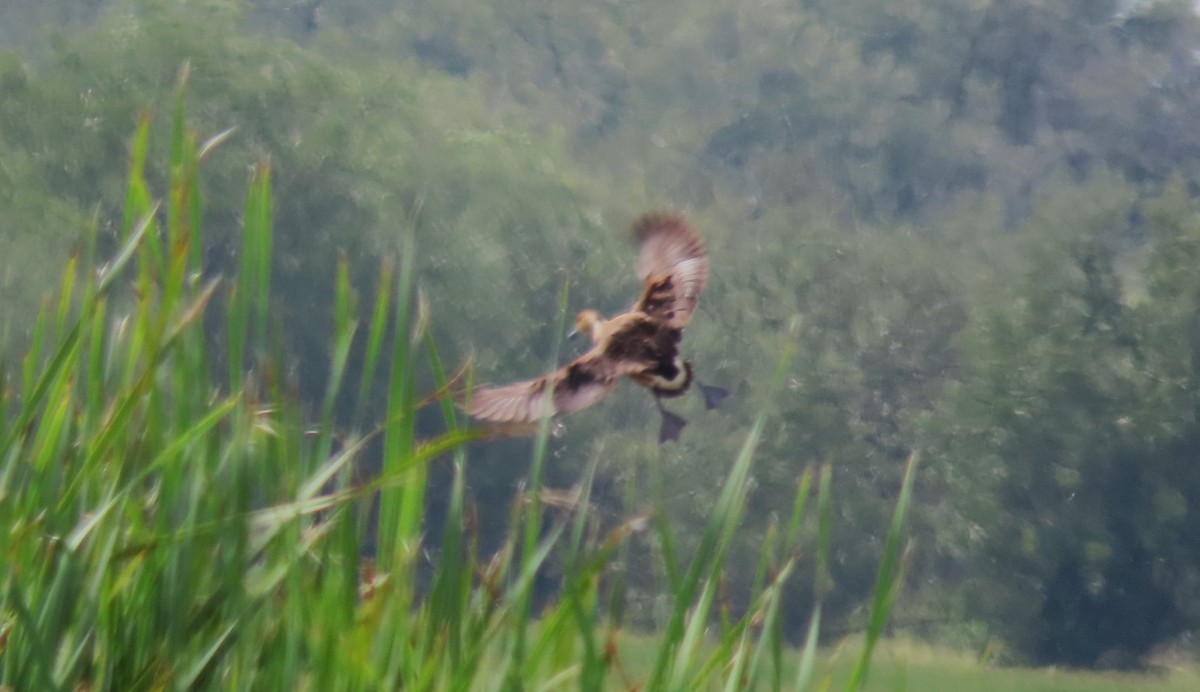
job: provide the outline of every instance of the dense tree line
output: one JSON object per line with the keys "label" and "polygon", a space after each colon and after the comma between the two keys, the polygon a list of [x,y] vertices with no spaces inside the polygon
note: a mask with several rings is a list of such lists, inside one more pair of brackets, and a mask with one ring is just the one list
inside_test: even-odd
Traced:
{"label": "dense tree line", "polygon": [[[669,205],[687,210],[710,243],[715,272],[685,346],[705,377],[735,390],[731,408],[713,415],[690,400],[677,405],[693,422],[681,444],[656,449],[647,397],[621,390],[604,407],[570,419],[554,446],[553,483],[571,485],[590,456],[602,456],[601,497],[615,514],[626,500],[649,502],[655,468],[666,478],[667,508],[685,524],[703,515],[750,419],[765,407],[771,417],[740,549],[754,555],[767,526],[785,515],[801,469],[831,463],[837,498],[831,632],[856,628],[905,459],[923,452],[912,571],[897,626],[974,646],[997,636],[1016,659],[1080,665],[1135,665],[1153,648],[1197,627],[1199,454],[1200,261],[1197,19],[1186,2],[1119,3],[1070,0],[821,0],[727,8],[711,3],[447,3],[110,0],[90,3],[13,1],[0,10],[0,189],[0,329],[10,354],[28,337],[35,308],[82,227],[118,225],[129,136],[142,112],[166,110],[181,64],[191,65],[190,117],[201,138],[237,128],[205,163],[206,264],[214,274],[232,267],[245,170],[268,155],[276,173],[279,314],[304,327],[284,335],[298,393],[315,399],[323,389],[334,260],[349,257],[360,292],[369,293],[381,258],[412,246],[436,334],[448,360],[474,358],[479,378],[499,381],[539,373],[549,361],[559,292],[569,279],[571,306],[616,311],[633,297],[632,255],[619,231],[643,209]],[[529,456],[524,441],[506,441],[472,450],[471,483],[476,502],[501,523]],[[630,556],[629,597],[653,605],[659,575],[639,573],[637,551]],[[776,361],[789,344],[796,351],[781,394],[768,395]],[[754,576],[729,574],[731,608]],[[799,635],[807,614],[796,607],[785,626]]]}

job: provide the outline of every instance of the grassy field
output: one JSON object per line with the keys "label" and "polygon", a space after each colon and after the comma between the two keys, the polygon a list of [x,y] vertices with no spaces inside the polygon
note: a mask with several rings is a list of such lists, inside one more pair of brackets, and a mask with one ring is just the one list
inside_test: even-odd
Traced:
{"label": "grassy field", "polygon": [[[984,668],[931,661],[925,663],[879,657],[873,663],[871,676],[865,690],[884,690],[945,691],[968,690],[975,692],[1119,692],[1139,690],[1150,692],[1182,692],[1200,689],[1200,676],[1185,672],[1173,672],[1161,675],[1144,674],[1094,673],[1047,669],[1022,669]],[[838,688],[844,677],[835,675],[832,687]]]}
{"label": "grassy field", "polygon": [[[1154,672],[1139,673],[1095,672],[1047,668],[1006,667],[979,664],[976,658],[965,653],[902,638],[897,640],[883,639],[876,646],[868,677],[863,689],[880,691],[909,690],[923,692],[1119,692],[1127,691],[1182,692],[1200,689],[1200,674],[1193,665],[1161,666]],[[862,638],[857,637],[817,652],[812,689],[844,689],[862,652]],[[627,634],[621,638],[620,659],[631,672],[630,679],[638,679],[652,663],[644,652],[654,648],[655,636]],[[799,666],[803,654],[793,648],[784,652],[784,679],[788,678]]]}
{"label": "grassy field", "polygon": [[[1061,669],[980,666],[972,656],[903,640],[898,642],[884,641],[877,647],[866,690],[968,690],[980,692],[1115,692],[1127,690],[1167,691],[1200,690],[1200,676],[1192,668],[1177,668],[1144,674],[1087,672]],[[834,666],[833,687],[840,688],[848,673],[848,656],[833,657]],[[856,648],[848,646],[848,654]]]}

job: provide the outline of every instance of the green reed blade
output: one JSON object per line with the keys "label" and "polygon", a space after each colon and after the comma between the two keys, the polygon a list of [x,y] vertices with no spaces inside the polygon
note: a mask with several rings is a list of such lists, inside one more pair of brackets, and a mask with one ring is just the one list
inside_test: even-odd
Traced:
{"label": "green reed blade", "polygon": [[886,540],[874,589],[864,648],[846,689],[860,689],[865,685],[872,654],[879,639],[903,582],[906,567],[901,555],[903,539],[904,521],[908,511],[918,458],[914,452],[909,459]]}

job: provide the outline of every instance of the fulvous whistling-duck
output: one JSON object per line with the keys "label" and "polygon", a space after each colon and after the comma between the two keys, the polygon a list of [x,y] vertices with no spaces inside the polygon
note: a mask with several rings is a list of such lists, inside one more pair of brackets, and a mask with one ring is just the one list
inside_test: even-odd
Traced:
{"label": "fulvous whistling-duck", "polygon": [[[500,422],[531,422],[544,417],[575,412],[596,403],[612,391],[623,375],[652,391],[663,419],[658,441],[677,440],[687,421],[663,408],[660,399],[683,396],[695,379],[691,363],[680,357],[678,349],[683,330],[693,314],[709,273],[709,263],[702,240],[681,215],[658,212],[644,215],[633,224],[632,233],[641,246],[636,274],[643,282],[642,293],[630,310],[605,321],[595,310],[583,310],[576,316],[574,332],[590,334],[593,345],[591,350],[548,376],[497,387],[483,387],[474,391],[468,411],[477,418]],[[698,383],[709,409],[715,408],[729,393],[722,388]]]}

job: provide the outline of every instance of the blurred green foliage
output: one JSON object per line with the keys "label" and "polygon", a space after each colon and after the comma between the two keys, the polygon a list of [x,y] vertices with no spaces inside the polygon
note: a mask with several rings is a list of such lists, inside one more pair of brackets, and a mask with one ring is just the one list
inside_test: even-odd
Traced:
{"label": "blurred green foliage", "polygon": [[[724,6],[715,3],[437,2],[231,0],[74,2],[17,0],[0,8],[0,27],[24,26],[50,39],[36,43],[5,30],[0,38],[24,52],[0,55],[0,324],[10,345],[29,339],[33,313],[80,230],[94,222],[115,241],[130,131],[142,110],[166,109],[179,66],[191,64],[190,119],[213,129],[238,128],[207,163],[205,267],[226,274],[236,267],[242,187],[248,166],[270,155],[277,203],[273,314],[284,333],[292,385],[313,406],[323,391],[335,313],[326,279],[345,255],[355,289],[369,295],[379,262],[412,238],[417,279],[448,362],[474,359],[479,379],[499,381],[535,375],[548,367],[558,292],[569,280],[571,307],[617,311],[634,298],[633,257],[620,232],[641,210],[666,205],[687,210],[710,244],[714,274],[684,346],[704,378],[736,392],[728,410],[708,414],[692,399],[674,406],[692,420],[681,444],[656,449],[648,398],[624,389],[603,405],[565,421],[566,434],[552,443],[547,484],[570,486],[592,456],[601,460],[594,494],[612,505],[665,479],[667,509],[685,525],[700,526],[753,413],[770,407],[743,529],[730,552],[756,556],[770,524],[786,515],[800,473],[812,464],[831,463],[839,504],[824,617],[832,632],[862,628],[885,525],[910,452],[927,450],[911,516],[919,533],[897,624],[923,636],[981,647],[997,636],[1014,658],[1081,665],[1136,665],[1151,648],[1197,626],[1197,518],[1200,366],[1200,237],[1195,198],[1200,186],[1200,73],[1194,53],[1200,26],[1188,3],[1172,0],[1139,5],[1071,0],[840,0]],[[526,441],[506,441],[473,450],[472,497],[499,528],[529,457]],[[636,567],[669,547],[647,537],[631,547],[628,581],[635,624],[662,625],[655,608],[663,577]],[[743,607],[756,561],[727,574],[731,608]],[[781,398],[764,397],[779,352],[796,349]],[[812,599],[798,596],[781,626],[801,638]],[[684,532],[676,549],[687,554],[699,538]]]}

